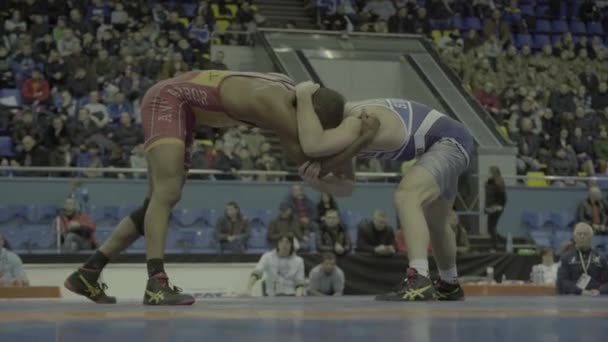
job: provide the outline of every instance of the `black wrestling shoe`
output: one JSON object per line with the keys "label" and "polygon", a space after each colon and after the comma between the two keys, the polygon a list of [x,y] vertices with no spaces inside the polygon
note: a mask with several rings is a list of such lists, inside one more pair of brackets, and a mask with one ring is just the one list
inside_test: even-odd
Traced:
{"label": "black wrestling shoe", "polygon": [[436,296],[437,300],[444,301],[461,301],[465,299],[465,294],[462,288],[458,283],[454,284],[448,283],[442,280],[436,281],[435,288]]}
{"label": "black wrestling shoe", "polygon": [[427,277],[420,275],[414,268],[409,268],[406,273],[406,278],[398,290],[389,293],[376,296],[374,300],[383,301],[428,301],[435,300],[435,289],[431,280]]}
{"label": "black wrestling shoe", "polygon": [[106,295],[105,290],[108,289],[107,285],[98,281],[102,270],[91,270],[80,268],[74,272],[65,280],[64,285],[65,288],[74,293],[85,297],[98,304],[115,304],[117,301],[115,297]]}
{"label": "black wrestling shoe", "polygon": [[181,288],[169,285],[169,281],[167,275],[164,273],[159,273],[148,279],[147,285],[143,300],[143,305],[191,305],[195,302],[195,298],[191,295],[187,294],[183,294]]}

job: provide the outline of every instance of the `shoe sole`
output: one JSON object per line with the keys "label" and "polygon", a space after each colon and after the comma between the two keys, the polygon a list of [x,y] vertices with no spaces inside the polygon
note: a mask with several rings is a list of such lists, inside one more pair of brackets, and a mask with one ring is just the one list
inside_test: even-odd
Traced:
{"label": "shoe sole", "polygon": [[377,301],[399,302],[421,302],[436,301],[436,299],[432,297],[431,298],[427,298],[412,300],[408,300],[398,297],[375,297],[374,300]]}
{"label": "shoe sole", "polygon": [[113,303],[109,302],[98,302],[93,300],[85,295],[78,292],[70,285],[68,279],[66,279],[63,284],[66,289],[75,294],[83,297],[91,301],[96,304],[116,304],[116,302]]}
{"label": "shoe sole", "polygon": [[150,303],[143,302],[143,305],[150,306],[189,306],[194,304],[195,303],[195,299],[189,299],[191,300],[186,300],[176,303],[172,304],[172,303],[150,304]]}

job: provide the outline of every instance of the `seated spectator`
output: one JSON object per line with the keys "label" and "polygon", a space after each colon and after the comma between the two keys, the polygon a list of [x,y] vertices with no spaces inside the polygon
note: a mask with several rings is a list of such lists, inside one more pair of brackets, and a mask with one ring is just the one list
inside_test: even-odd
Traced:
{"label": "seated spectator", "polygon": [[[29,167],[44,166],[48,166],[48,152],[43,146],[39,145],[37,141],[31,136],[25,136],[22,140],[23,149],[16,158],[16,160],[20,166]],[[31,176],[42,175],[37,173],[28,173],[27,176]]]}
{"label": "seated spectator", "polygon": [[599,135],[593,140],[593,149],[600,168],[600,173],[604,174],[607,172],[608,152],[608,133],[605,127],[602,126],[599,131]]}
{"label": "seated spectator", "polygon": [[[282,169],[279,163],[276,158],[269,153],[265,152],[255,161],[255,169],[263,171],[278,171]],[[269,176],[261,174],[256,178],[260,181],[273,181],[279,178],[275,176]]]}
{"label": "seated spectator", "polygon": [[[126,159],[124,154],[123,149],[119,144],[115,144],[112,148],[108,157],[107,156],[107,161],[106,166],[110,168],[129,168],[129,163]],[[110,178],[115,178],[124,179],[128,177],[122,172],[118,173],[109,173]]]}
{"label": "seated spectator", "polygon": [[605,82],[600,82],[597,94],[595,94],[592,98],[591,104],[591,108],[597,111],[602,111],[605,109],[604,108],[608,107],[608,84]]}
{"label": "seated spectator", "polygon": [[141,125],[133,123],[132,116],[127,112],[122,112],[120,115],[120,121],[116,128],[109,132],[107,137],[117,144],[122,146],[126,149],[131,150],[140,140],[143,135],[141,131]]}
{"label": "seated spectator", "polygon": [[428,17],[426,9],[423,7],[418,8],[414,23],[414,33],[424,35],[428,37],[431,35],[432,25],[429,17]]}
{"label": "seated spectator", "polygon": [[372,0],[367,2],[365,6],[363,7],[362,12],[366,12],[370,14],[374,18],[375,18],[387,21],[391,16],[397,13],[396,9],[393,3],[389,0]]}
{"label": "seated spectator", "polygon": [[1,233],[0,234],[0,287],[7,286],[29,286],[29,281],[23,268],[23,264],[19,256],[10,250],[10,246]]}
{"label": "seated spectator", "polygon": [[322,256],[322,262],[311,270],[309,274],[309,278],[308,295],[315,296],[342,296],[344,291],[345,281],[345,277],[343,272],[336,264],[336,259],[334,255],[330,253],[324,253]]}
{"label": "seated spectator", "polygon": [[559,116],[565,113],[575,114],[576,107],[574,95],[571,92],[567,84],[562,83],[559,88],[559,92],[552,92],[550,102],[550,107],[555,114]]}
{"label": "seated spectator", "polygon": [[352,243],[346,226],[340,222],[340,217],[338,211],[334,210],[330,210],[326,212],[324,221],[320,226],[316,238],[317,252],[334,253],[341,256],[350,252],[352,248]]}
{"label": "seated spectator", "polygon": [[[75,159],[73,155],[72,156],[71,146],[68,140],[64,138],[60,138],[58,143],[51,151],[49,157],[49,166],[56,167],[71,167],[75,166]],[[51,176],[57,177],[58,176],[68,176],[69,173],[62,172],[64,173],[51,173]]]}
{"label": "seated spectator", "polygon": [[[103,162],[101,158],[99,146],[95,142],[91,142],[86,146],[86,150],[81,151],[77,158],[77,167],[92,168],[103,168],[104,166]],[[99,171],[86,171],[82,174],[88,178],[99,178],[103,177],[103,172]]]}
{"label": "seated spectator", "polygon": [[110,118],[111,122],[117,123],[120,119],[122,113],[127,113],[131,116],[133,116],[134,112],[132,104],[127,100],[125,94],[119,92],[114,95],[114,100],[107,106],[108,112],[109,110]]}
{"label": "seated spectator", "polygon": [[558,270],[560,266],[559,262],[555,264],[553,251],[549,248],[547,248],[542,250],[542,263],[533,266],[531,274],[531,279],[532,283],[539,285],[555,285],[556,283]]}
{"label": "seated spectator", "polygon": [[54,221],[54,231],[61,235],[61,244],[63,253],[71,253],[83,250],[91,250],[96,248],[96,244],[94,239],[94,235],[96,227],[95,222],[85,213],[81,211],[74,197],[70,197],[65,200],[63,209]]}
{"label": "seated spectator", "polygon": [[317,215],[315,211],[315,207],[313,203],[310,199],[302,190],[301,185],[292,185],[291,192],[283,202],[287,204],[294,209],[295,216],[299,219],[302,224],[306,226],[309,231],[315,231],[316,226],[313,223]]}
{"label": "seated spectator", "polygon": [[[586,175],[591,176],[595,174],[592,158],[593,153],[592,140],[592,136],[584,133],[580,127],[576,127],[571,141],[572,149],[576,156],[581,171],[585,172]],[[581,120],[577,120],[577,124],[581,122]]]}
{"label": "seated spectator", "polygon": [[456,240],[457,254],[465,254],[469,252],[470,248],[470,244],[465,226],[460,222],[458,214],[453,210],[451,210],[448,217],[448,223],[450,227],[454,233]]}
{"label": "seated spectator", "polygon": [[98,91],[94,91],[90,93],[89,102],[84,107],[89,111],[92,121],[96,124],[98,128],[103,128],[111,121],[110,116],[108,109],[104,104],[100,102],[100,96]]}
{"label": "seated spectator", "polygon": [[586,223],[581,222],[576,225],[574,231],[575,249],[565,254],[561,258],[557,278],[557,289],[559,294],[583,295],[587,296],[608,295],[608,262],[603,256],[592,248],[593,228]]}
{"label": "seated spectator", "polygon": [[366,219],[359,223],[357,236],[356,249],[357,253],[372,253],[381,256],[393,256],[396,252],[394,229],[388,224],[385,211],[380,210],[375,210],[372,220]]}
{"label": "seated spectator", "polygon": [[521,174],[524,174],[529,171],[535,171],[540,169],[540,164],[538,160],[539,144],[540,144],[538,136],[533,133],[532,130],[533,122],[528,118],[522,118],[521,123],[521,129],[518,140],[517,172]]}
{"label": "seated spectator", "polygon": [[296,250],[308,250],[309,242],[309,233],[306,226],[301,223],[293,213],[293,209],[288,203],[282,203],[280,206],[280,214],[269,223],[267,234],[267,239],[270,245],[275,245],[280,237],[285,236],[295,240],[296,244]]}
{"label": "seated spectator", "polygon": [[[577,176],[577,168],[576,161],[571,160],[568,156],[568,151],[564,148],[561,147],[556,150],[555,155],[549,162],[548,167],[548,173],[549,175],[565,177]],[[558,180],[553,182],[554,186],[574,185],[572,181],[566,181]]]}
{"label": "seated spectator", "polygon": [[214,238],[219,248],[219,253],[223,254],[225,250],[227,250],[235,254],[241,254],[245,251],[249,237],[249,225],[247,220],[240,211],[240,209],[236,202],[229,202],[226,206],[223,217],[219,218],[215,226],[215,231]]}
{"label": "seated spectator", "polygon": [[64,122],[61,117],[57,116],[52,118],[51,125],[47,128],[46,133],[43,140],[44,144],[47,148],[52,149],[58,145],[60,140],[63,139],[67,140],[71,140],[71,136],[68,130],[65,126]]}
{"label": "seated spectator", "polygon": [[245,125],[245,131],[241,135],[241,139],[245,142],[249,149],[252,157],[257,158],[261,156],[261,146],[266,140],[265,136],[261,133],[261,129],[257,127],[252,128],[249,131]]}
{"label": "seated spectator", "polygon": [[43,77],[41,70],[36,68],[32,73],[31,78],[26,79],[23,83],[21,87],[21,93],[25,104],[34,105],[44,104],[48,102],[50,97],[50,90],[48,81]]}
{"label": "seated spectator", "polygon": [[414,33],[414,19],[412,15],[408,11],[407,7],[400,7],[396,15],[391,16],[388,21],[388,27],[390,33]]}
{"label": "seated spectator", "polygon": [[340,210],[335,199],[331,194],[326,193],[322,193],[319,201],[317,205],[317,216],[316,220],[319,224],[322,222],[326,212],[329,210]]}
{"label": "seated spectator", "polygon": [[219,180],[232,180],[236,179],[236,175],[232,174],[241,169],[241,161],[238,155],[234,151],[234,145],[230,145],[224,144],[222,150],[218,151],[217,157],[216,168],[226,173],[230,173],[231,174],[218,175],[215,177]]}
{"label": "seated spectator", "polygon": [[608,204],[602,197],[601,190],[595,186],[589,187],[589,195],[587,199],[579,204],[577,209],[576,216],[577,222],[583,222],[589,225],[593,228],[595,234],[608,234],[608,230],[607,226],[608,222]]}
{"label": "seated spectator", "polygon": [[282,236],[277,242],[275,249],[263,254],[251,275],[244,295],[251,296],[253,287],[258,280],[264,278],[263,290],[264,294],[272,297],[277,296],[304,296],[305,276],[304,260],[295,254],[295,249],[293,244],[293,240],[286,236]]}
{"label": "seated spectator", "polygon": [[43,132],[38,124],[34,122],[34,116],[32,112],[27,110],[21,114],[21,119],[16,122],[11,130],[12,130],[12,139],[15,144],[19,144],[25,136],[29,136],[35,139],[40,139]]}
{"label": "seated spectator", "polygon": [[95,79],[91,73],[87,73],[86,69],[82,68],[78,68],[73,72],[68,75],[67,88],[74,97],[79,98],[85,96],[97,88],[97,83]]}

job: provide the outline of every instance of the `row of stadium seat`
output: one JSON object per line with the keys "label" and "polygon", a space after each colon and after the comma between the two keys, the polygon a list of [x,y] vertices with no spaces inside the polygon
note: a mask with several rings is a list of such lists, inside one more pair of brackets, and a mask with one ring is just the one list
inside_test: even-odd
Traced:
{"label": "row of stadium seat", "polygon": [[[59,207],[52,205],[16,205],[10,206],[0,205],[0,226],[14,226],[20,224],[49,224],[58,214]],[[184,228],[199,227],[213,227],[223,213],[223,209],[193,208],[177,208],[172,211],[171,220],[173,226]],[[113,225],[136,209],[138,205],[108,206],[89,205],[86,211],[98,226]],[[268,226],[273,219],[277,217],[279,213],[277,209],[241,209],[242,214],[249,220],[250,227]],[[353,228],[364,218],[360,213],[351,211],[341,211],[342,222],[347,226]]]}
{"label": "row of stadium seat", "polygon": [[531,231],[549,231],[553,230],[562,231],[572,231],[572,228],[575,222],[575,217],[573,212],[567,211],[552,211],[546,212],[524,211],[521,216],[521,221],[526,228]]}
{"label": "row of stadium seat", "polygon": [[[5,229],[2,233],[15,251],[19,253],[55,253],[57,249],[57,234],[47,225],[24,224]],[[214,229],[210,227],[204,228],[187,228],[169,229],[166,246],[169,253],[207,253],[212,254],[220,252],[218,246],[214,239]],[[251,229],[246,251],[249,254],[260,254],[272,248],[267,242],[267,231],[264,226]],[[109,227],[101,227],[96,230],[95,239],[98,244],[102,243],[109,237],[114,228]],[[140,238],[128,249],[126,253],[142,253],[145,249],[145,238]],[[316,232],[310,232],[308,249],[312,252],[316,250],[315,244]],[[357,235],[357,229],[348,229],[349,236],[355,243]]]}

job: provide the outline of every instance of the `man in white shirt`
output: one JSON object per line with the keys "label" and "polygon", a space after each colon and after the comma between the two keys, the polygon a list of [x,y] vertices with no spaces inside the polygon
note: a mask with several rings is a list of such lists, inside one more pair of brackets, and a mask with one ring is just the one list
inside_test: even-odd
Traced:
{"label": "man in white shirt", "polygon": [[295,251],[293,239],[283,235],[277,242],[276,248],[271,251],[264,253],[252,273],[248,283],[245,295],[251,296],[253,287],[258,280],[264,278],[267,296],[295,296],[299,297],[304,295],[305,275],[304,262],[302,258],[295,255]]}
{"label": "man in white shirt", "polygon": [[560,264],[554,262],[554,255],[552,249],[544,249],[542,252],[542,263],[537,265],[533,266],[531,274],[531,280],[534,284],[543,285],[555,285],[557,278],[557,274]]}
{"label": "man in white shirt", "polygon": [[312,269],[309,274],[309,285],[308,294],[316,296],[339,296],[343,295],[345,281],[345,277],[343,272],[340,268],[336,266],[336,260],[335,255],[328,253],[322,255],[322,263]]}
{"label": "man in white shirt", "polygon": [[5,286],[29,286],[29,281],[24,271],[22,262],[18,255],[4,247],[6,243],[2,234],[0,234],[0,287]]}

